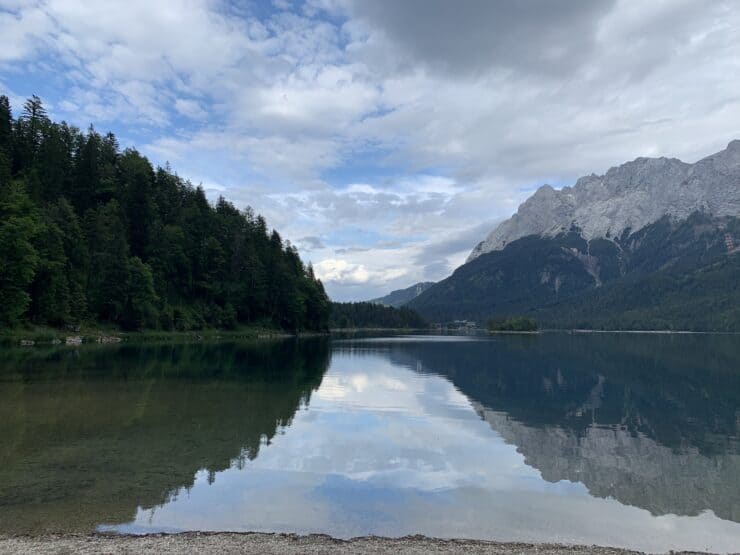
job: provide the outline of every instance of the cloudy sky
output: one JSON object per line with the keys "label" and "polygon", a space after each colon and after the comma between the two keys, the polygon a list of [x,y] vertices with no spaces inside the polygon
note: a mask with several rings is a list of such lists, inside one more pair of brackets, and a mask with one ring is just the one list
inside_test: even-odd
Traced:
{"label": "cloudy sky", "polygon": [[488,0],[306,0],[238,1],[216,0],[0,0],[0,90],[19,108],[25,96],[38,93],[55,119],[116,132],[123,146],[135,145],[157,165],[168,161],[179,174],[205,186],[211,199],[221,194],[241,207],[252,205],[313,263],[333,299],[366,299],[418,281],[441,279],[464,260],[470,249],[541,184],[567,185],[579,177],[639,156],[669,155],[693,162],[740,137],[740,11],[733,2],[695,0],[534,0],[511,2]]}

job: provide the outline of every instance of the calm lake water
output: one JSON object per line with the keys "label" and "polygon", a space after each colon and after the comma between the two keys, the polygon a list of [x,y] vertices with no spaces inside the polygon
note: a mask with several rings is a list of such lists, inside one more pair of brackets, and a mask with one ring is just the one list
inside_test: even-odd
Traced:
{"label": "calm lake water", "polygon": [[430,536],[615,545],[660,552],[675,549],[740,551],[740,336],[601,334],[545,334],[538,336],[463,337],[405,336],[378,338],[294,340],[260,344],[133,345],[0,350],[0,533],[98,530],[131,533],[192,530],[322,532],[336,536],[425,534]]}

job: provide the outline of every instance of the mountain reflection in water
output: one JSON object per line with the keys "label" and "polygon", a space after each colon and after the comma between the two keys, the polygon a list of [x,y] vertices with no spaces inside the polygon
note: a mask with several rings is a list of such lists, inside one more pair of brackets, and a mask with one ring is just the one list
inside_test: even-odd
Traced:
{"label": "mountain reflection in water", "polygon": [[402,349],[390,348],[390,357],[394,362],[446,377],[470,399],[477,413],[549,481],[567,480],[584,483],[592,495],[615,498],[624,503],[644,508],[655,514],[695,515],[709,508],[724,519],[740,522],[740,336],[656,335],[581,335],[552,334],[534,338],[519,336],[497,341],[478,341],[452,353],[446,346],[432,343],[411,343]]}
{"label": "mountain reflection in water", "polygon": [[338,340],[319,339],[247,345],[132,346],[37,350],[8,349],[0,353],[0,532],[116,530],[126,532],[193,530],[250,530],[330,533],[336,536],[422,534],[493,539],[606,544],[660,551],[683,548],[729,551],[740,547],[740,342],[736,336],[589,335],[545,334],[525,337],[463,338],[404,337]]}

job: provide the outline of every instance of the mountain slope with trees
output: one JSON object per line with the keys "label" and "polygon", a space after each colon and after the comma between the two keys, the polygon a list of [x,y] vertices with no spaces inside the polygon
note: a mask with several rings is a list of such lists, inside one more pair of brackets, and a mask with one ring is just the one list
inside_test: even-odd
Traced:
{"label": "mountain slope with trees", "polygon": [[682,221],[676,221],[668,216],[633,233],[627,231],[617,238],[586,240],[577,227],[553,237],[533,235],[514,240],[502,249],[482,254],[459,268],[449,277],[423,293],[407,305],[432,322],[466,318],[483,322],[490,318],[520,315],[535,318],[542,328],[656,329],[740,331],[740,251],[733,246],[740,235],[740,218],[714,216],[698,211]]}
{"label": "mountain slope with trees", "polygon": [[395,290],[385,296],[373,299],[367,302],[398,308],[404,305],[434,285],[434,282],[420,282],[403,289]]}
{"label": "mountain slope with trees", "polygon": [[288,330],[327,330],[331,305],[321,283],[301,260],[296,249],[248,208],[242,212],[222,197],[212,206],[201,187],[193,185],[167,168],[155,167],[134,148],[121,151],[113,133],[101,135],[91,127],[85,132],[63,123],[52,123],[37,96],[27,100],[19,117],[14,118],[8,98],[0,95],[0,326],[11,327],[26,323],[62,327],[92,320],[132,330],[148,328],[183,330],[211,327],[232,328],[240,324],[262,323]]}

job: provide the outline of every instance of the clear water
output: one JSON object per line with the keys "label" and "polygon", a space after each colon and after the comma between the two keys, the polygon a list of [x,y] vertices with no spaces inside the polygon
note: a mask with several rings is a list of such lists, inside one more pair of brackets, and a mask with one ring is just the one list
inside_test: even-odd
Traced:
{"label": "clear water", "polygon": [[103,530],[131,533],[192,530],[320,532],[338,536],[423,534],[433,536],[614,545],[659,552],[677,549],[740,551],[740,337],[707,335],[545,334],[539,336],[461,337],[402,337],[288,341],[256,345],[218,344],[12,349],[0,350],[0,533]]}

